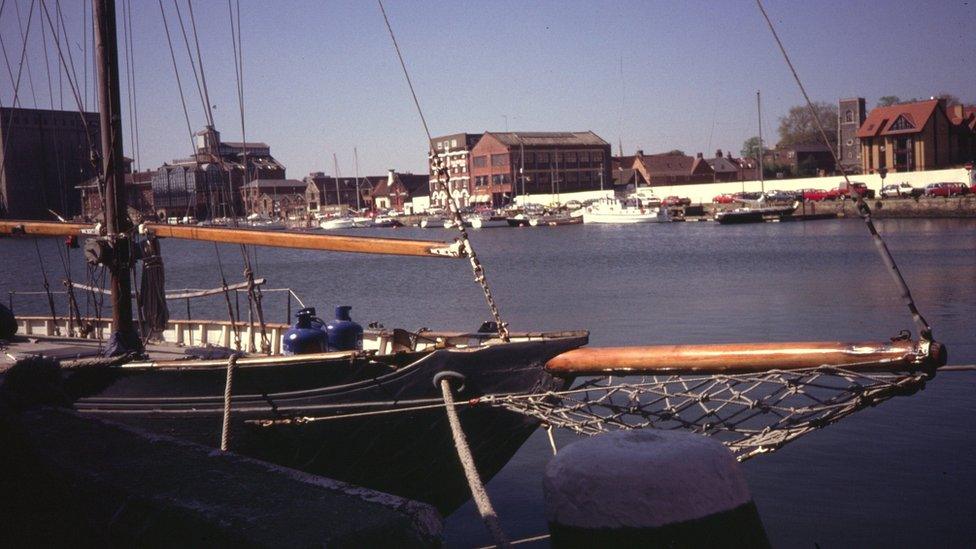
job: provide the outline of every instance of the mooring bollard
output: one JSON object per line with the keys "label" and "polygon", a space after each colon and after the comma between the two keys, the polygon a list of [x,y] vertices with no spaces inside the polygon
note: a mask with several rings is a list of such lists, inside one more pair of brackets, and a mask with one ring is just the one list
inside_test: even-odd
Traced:
{"label": "mooring bollard", "polygon": [[572,443],[549,462],[544,475],[545,506],[553,547],[655,546],[768,547],[769,543],[756,507],[738,463],[729,451],[718,441],[688,432],[645,429],[610,433]]}

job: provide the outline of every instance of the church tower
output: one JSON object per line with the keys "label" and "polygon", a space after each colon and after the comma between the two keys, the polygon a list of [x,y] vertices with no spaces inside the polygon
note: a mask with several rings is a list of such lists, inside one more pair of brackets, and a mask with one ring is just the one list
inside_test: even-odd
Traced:
{"label": "church tower", "polygon": [[848,173],[860,173],[862,169],[861,160],[860,144],[857,135],[858,130],[866,118],[865,99],[857,96],[857,98],[841,99],[839,103],[838,119],[838,156],[841,168]]}

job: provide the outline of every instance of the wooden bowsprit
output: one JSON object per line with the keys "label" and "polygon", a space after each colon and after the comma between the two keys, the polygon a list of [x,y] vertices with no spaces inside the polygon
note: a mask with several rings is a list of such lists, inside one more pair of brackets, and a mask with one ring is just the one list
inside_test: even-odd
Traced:
{"label": "wooden bowsprit", "polygon": [[526,395],[497,395],[482,401],[535,418],[548,425],[565,428],[589,436],[620,429],[683,429],[718,438],[741,460],[777,450],[790,441],[894,397],[915,394],[946,361],[946,351],[941,345],[899,341],[849,344],[832,342],[768,343],[689,345],[575,349],[552,358],[546,366],[551,374],[561,377],[594,376],[572,390]]}

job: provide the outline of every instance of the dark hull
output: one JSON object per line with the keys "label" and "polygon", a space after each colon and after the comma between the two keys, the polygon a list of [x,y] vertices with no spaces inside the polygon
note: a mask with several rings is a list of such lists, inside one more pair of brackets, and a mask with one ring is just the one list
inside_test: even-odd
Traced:
{"label": "dark hull", "polygon": [[784,216],[791,214],[795,209],[795,207],[768,207],[743,210],[735,210],[716,213],[715,220],[721,224],[761,223],[770,220],[777,220]]}
{"label": "dark hull", "polygon": [[[476,349],[445,349],[403,356],[404,363],[395,367],[363,359],[353,363],[348,359],[259,367],[241,367],[236,370],[232,410],[231,449],[246,455],[430,503],[448,514],[470,497],[442,407],[368,416],[354,414],[388,407],[388,403],[421,400],[438,402],[441,393],[432,380],[437,373],[451,370],[464,376],[464,388],[456,397],[460,403],[488,394],[535,392],[563,387],[564,381],[549,376],[542,367],[551,357],[586,343],[585,333],[549,339],[488,346]],[[219,443],[225,368],[173,369],[148,368],[110,373],[80,373],[70,380],[76,390],[90,395],[76,400],[76,409],[85,413],[215,446]],[[481,475],[487,481],[503,467],[537,426],[537,421],[500,409],[477,405],[460,407],[460,417]],[[317,418],[310,421],[279,421],[300,417]]]}

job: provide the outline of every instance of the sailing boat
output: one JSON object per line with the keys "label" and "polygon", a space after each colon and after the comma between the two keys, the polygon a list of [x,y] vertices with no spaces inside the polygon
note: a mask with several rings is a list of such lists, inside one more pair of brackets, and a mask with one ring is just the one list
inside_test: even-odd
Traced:
{"label": "sailing boat", "polygon": [[761,190],[756,206],[745,206],[726,211],[720,211],[715,214],[715,220],[721,224],[761,223],[768,220],[773,221],[779,221],[782,216],[792,214],[798,206],[798,202],[788,206],[765,206],[766,196],[764,186],[763,158],[762,119],[760,91],[756,91],[759,126],[759,175]]}
{"label": "sailing boat", "polygon": [[[480,474],[490,480],[541,422],[540,416],[492,405],[478,406],[500,395],[535,395],[541,405],[580,376],[701,373],[759,372],[779,368],[815,368],[822,364],[914,369],[946,362],[935,341],[894,341],[879,343],[784,343],[757,345],[583,348],[589,340],[587,331],[510,333],[498,314],[480,266],[463,230],[456,243],[156,224],[147,223],[134,230],[124,208],[114,1],[96,1],[95,21],[98,39],[101,127],[106,204],[105,225],[0,220],[0,236],[95,236],[85,250],[111,273],[112,319],[95,318],[83,329],[65,317],[17,317],[19,338],[14,338],[0,362],[0,372],[20,355],[39,354],[62,358],[65,391],[78,413],[161,431],[206,444],[215,443],[222,421],[227,419],[233,451],[435,504],[442,512],[449,512],[468,498],[468,487],[458,462],[439,389],[446,379],[464,405],[457,410]],[[237,332],[246,326],[236,321],[168,321],[145,349],[133,325],[129,257],[132,240],[144,239],[154,250],[163,238],[338,252],[469,259],[496,319],[476,331],[435,332],[377,329],[364,332],[362,348],[280,356],[283,325],[261,326],[271,331],[268,353],[202,358],[185,354],[180,346],[196,341],[244,350]],[[91,335],[111,332],[108,349],[113,358],[99,361],[103,343]],[[225,402],[224,393],[233,378],[235,389]]]}

